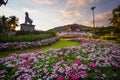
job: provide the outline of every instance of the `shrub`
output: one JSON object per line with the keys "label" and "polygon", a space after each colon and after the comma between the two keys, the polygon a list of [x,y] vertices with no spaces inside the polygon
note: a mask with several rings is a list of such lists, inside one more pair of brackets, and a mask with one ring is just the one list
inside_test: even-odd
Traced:
{"label": "shrub", "polygon": [[108,40],[117,40],[117,36],[102,36],[101,39]]}
{"label": "shrub", "polygon": [[21,42],[30,41],[28,42],[33,41],[40,40],[52,37],[54,37],[54,34],[50,33],[43,33],[39,34],[34,34],[20,35],[10,36],[6,36],[0,37],[0,42]]}

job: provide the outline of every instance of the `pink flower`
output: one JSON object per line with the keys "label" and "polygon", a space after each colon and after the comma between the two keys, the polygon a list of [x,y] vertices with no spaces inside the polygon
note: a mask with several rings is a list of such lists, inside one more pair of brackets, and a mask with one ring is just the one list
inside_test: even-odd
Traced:
{"label": "pink flower", "polygon": [[61,73],[64,73],[65,69],[61,67],[60,67],[58,71]]}
{"label": "pink flower", "polygon": [[75,61],[76,60],[72,60],[70,61],[74,63]]}
{"label": "pink flower", "polygon": [[106,75],[107,74],[102,74],[102,78],[103,76],[105,79]]}
{"label": "pink flower", "polygon": [[58,80],[65,80],[60,74],[57,79]]}
{"label": "pink flower", "polygon": [[91,67],[95,67],[96,66],[94,62],[90,62],[87,64]]}
{"label": "pink flower", "polygon": [[114,76],[117,76],[117,74],[115,73],[111,74]]}
{"label": "pink flower", "polygon": [[95,74],[96,73],[99,73],[101,71],[97,69],[94,69]]}
{"label": "pink flower", "polygon": [[60,61],[64,60],[63,57],[60,57],[59,60]]}
{"label": "pink flower", "polygon": [[81,78],[83,78],[87,77],[87,75],[86,71],[81,71],[80,74]]}
{"label": "pink flower", "polygon": [[76,72],[75,71],[75,70],[71,70],[67,73],[70,74],[70,75]]}
{"label": "pink flower", "polygon": [[66,67],[66,70],[67,72],[71,70],[71,68],[70,67]]}
{"label": "pink flower", "polygon": [[23,57],[26,58],[26,59],[30,57],[27,55]]}
{"label": "pink flower", "polygon": [[79,60],[78,60],[75,62],[79,65],[81,65],[83,63]]}
{"label": "pink flower", "polygon": [[29,63],[29,61],[25,61],[21,64],[24,66],[27,66]]}
{"label": "pink flower", "polygon": [[43,54],[43,52],[36,52],[35,54],[39,55]]}
{"label": "pink flower", "polygon": [[73,64],[72,68],[73,67],[75,69],[77,69],[78,65],[77,63]]}
{"label": "pink flower", "polygon": [[27,54],[20,54],[21,57],[27,59],[31,56]]}
{"label": "pink flower", "polygon": [[71,75],[72,79],[73,80],[79,79],[81,77],[78,75],[73,74]]}

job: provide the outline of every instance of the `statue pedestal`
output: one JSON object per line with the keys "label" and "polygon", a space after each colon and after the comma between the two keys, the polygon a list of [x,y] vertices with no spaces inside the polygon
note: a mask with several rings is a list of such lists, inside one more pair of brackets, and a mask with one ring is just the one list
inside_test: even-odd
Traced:
{"label": "statue pedestal", "polygon": [[34,30],[35,25],[25,24],[20,24],[21,26],[21,30],[24,31],[28,31],[33,32]]}

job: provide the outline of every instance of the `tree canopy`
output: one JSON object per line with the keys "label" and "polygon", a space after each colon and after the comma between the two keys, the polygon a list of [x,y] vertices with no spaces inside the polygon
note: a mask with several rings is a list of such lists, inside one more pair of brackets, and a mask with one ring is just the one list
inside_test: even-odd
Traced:
{"label": "tree canopy", "polygon": [[118,5],[114,10],[113,8],[112,15],[113,16],[110,20],[110,23],[114,25],[115,26],[116,26],[120,27],[120,5]]}
{"label": "tree canopy", "polygon": [[19,19],[15,16],[11,16],[7,17],[3,15],[4,16],[0,16],[0,33],[5,33],[10,31],[11,30],[15,30],[15,29],[18,25],[18,23]]}

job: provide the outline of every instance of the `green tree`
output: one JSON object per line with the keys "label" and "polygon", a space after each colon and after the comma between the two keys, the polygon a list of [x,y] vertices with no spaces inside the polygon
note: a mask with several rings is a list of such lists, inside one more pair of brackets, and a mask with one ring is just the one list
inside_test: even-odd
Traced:
{"label": "green tree", "polygon": [[113,16],[110,20],[109,18],[111,25],[112,23],[114,27],[115,26],[120,27],[120,5],[118,5],[118,7],[114,9],[113,8],[112,15]]}
{"label": "green tree", "polygon": [[0,32],[3,33],[8,29],[8,24],[7,26],[8,18],[3,15],[4,16],[0,16]]}

